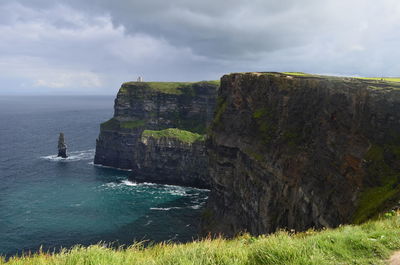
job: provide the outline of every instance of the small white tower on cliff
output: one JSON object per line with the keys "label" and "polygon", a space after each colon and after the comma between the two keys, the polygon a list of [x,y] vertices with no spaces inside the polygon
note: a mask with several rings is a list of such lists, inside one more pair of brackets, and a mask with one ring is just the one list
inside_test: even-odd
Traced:
{"label": "small white tower on cliff", "polygon": [[140,75],[137,79],[137,82],[143,82],[143,79]]}

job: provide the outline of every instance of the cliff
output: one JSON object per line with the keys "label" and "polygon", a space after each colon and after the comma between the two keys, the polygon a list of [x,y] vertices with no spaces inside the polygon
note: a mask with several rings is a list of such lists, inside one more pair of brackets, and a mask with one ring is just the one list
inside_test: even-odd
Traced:
{"label": "cliff", "polygon": [[216,112],[206,144],[212,185],[211,193],[203,218],[203,232],[221,232],[229,236],[241,231],[247,231],[253,234],[270,233],[279,228],[302,230],[309,228],[333,227],[345,223],[360,223],[395,205],[400,198],[400,83],[390,81],[275,73],[242,73],[222,76]]}
{"label": "cliff", "polygon": [[129,82],[122,85],[117,95],[114,107],[114,117],[100,126],[100,134],[96,142],[95,164],[99,164],[112,167],[132,170],[132,180],[203,187],[208,187],[209,180],[207,168],[207,162],[204,145],[204,136],[207,127],[212,118],[216,101],[216,95],[219,82],[211,81],[209,82],[186,83],[156,82]]}

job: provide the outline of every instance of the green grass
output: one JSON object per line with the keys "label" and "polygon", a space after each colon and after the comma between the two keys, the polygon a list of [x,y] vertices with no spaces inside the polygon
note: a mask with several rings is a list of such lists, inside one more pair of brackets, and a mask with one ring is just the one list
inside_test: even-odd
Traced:
{"label": "green grass", "polygon": [[380,81],[393,82],[400,82],[400,78],[398,77],[357,77],[357,79],[372,80]]}
{"label": "green grass", "polygon": [[212,80],[212,81],[190,82],[135,82],[130,82],[124,83],[121,87],[120,91],[126,93],[128,90],[129,85],[140,85],[150,89],[154,91],[160,92],[166,94],[180,95],[184,93],[185,89],[197,83],[205,83],[217,86],[221,85],[219,80]]}
{"label": "green grass", "polygon": [[198,83],[205,83],[217,86],[220,86],[220,80],[213,80],[209,81],[202,81]]}
{"label": "green grass", "polygon": [[146,82],[146,84],[148,84],[150,89],[167,94],[173,94],[178,95],[182,94],[182,91],[178,88],[182,88],[184,87],[193,84],[190,82]]}
{"label": "green grass", "polygon": [[120,130],[121,128],[128,129],[135,129],[141,127],[145,125],[145,121],[141,120],[129,121],[120,121],[114,118],[111,119],[105,122],[100,125],[102,130]]}
{"label": "green grass", "polygon": [[252,237],[248,235],[243,235],[231,240],[219,238],[215,239],[206,239],[185,244],[163,243],[144,248],[139,242],[125,249],[114,250],[100,244],[88,247],[77,246],[70,250],[64,250],[60,253],[41,253],[20,257],[12,258],[7,262],[0,260],[0,264],[17,265],[76,265],[80,264],[97,265],[116,265],[129,264],[152,265],[266,265],[287,265],[294,264],[298,265],[351,264],[386,264],[387,260],[392,253],[400,248],[400,218],[398,214],[388,215],[383,219],[356,226],[349,225],[317,232],[312,230],[295,234],[282,231],[268,236]]}
{"label": "green grass", "polygon": [[216,109],[213,121],[214,126],[219,124],[221,120],[222,116],[225,111],[227,107],[227,103],[228,102],[224,101],[220,104],[218,104],[217,109]]}
{"label": "green grass", "polygon": [[370,218],[376,217],[376,213],[382,212],[389,205],[394,205],[393,201],[398,201],[400,194],[400,186],[398,183],[398,177],[400,172],[389,165],[385,159],[385,153],[386,151],[386,156],[393,157],[394,162],[400,159],[399,149],[400,149],[398,145],[386,145],[385,147],[377,145],[373,145],[367,153],[365,157],[367,162],[366,171],[367,174],[371,180],[376,182],[372,187],[368,187],[362,190],[358,199],[358,208],[355,212],[353,218],[353,223],[360,223]]}
{"label": "green grass", "polygon": [[100,126],[102,130],[118,130],[120,127],[119,121],[117,119],[113,118],[111,118],[111,119],[103,123],[102,122]]}
{"label": "green grass", "polygon": [[121,128],[129,129],[133,129],[144,126],[145,125],[145,121],[141,120],[136,120],[134,121],[126,121],[119,123],[121,124]]}
{"label": "green grass", "polygon": [[192,143],[196,141],[203,141],[205,137],[206,136],[202,135],[188,131],[182,130],[175,128],[168,128],[168,129],[156,131],[152,130],[144,130],[142,134],[142,137],[151,137],[156,138],[158,139],[163,137],[170,138],[174,138],[186,143]]}
{"label": "green grass", "polygon": [[296,76],[311,76],[313,75],[301,72],[281,72],[284,74]]}
{"label": "green grass", "polygon": [[265,144],[269,144],[273,138],[273,136],[276,132],[276,128],[273,122],[273,115],[269,110],[265,108],[261,108],[254,111],[252,115],[257,124],[259,137],[262,139],[262,143]]}
{"label": "green grass", "polygon": [[[400,82],[400,77],[347,77],[348,78],[353,78],[363,80],[381,81],[386,82]],[[311,74],[300,72],[282,72],[282,74],[285,74],[293,76],[299,76],[310,77],[314,76],[319,77],[330,77],[328,76],[321,75],[315,74]],[[346,78],[346,77],[336,76],[339,78]]]}

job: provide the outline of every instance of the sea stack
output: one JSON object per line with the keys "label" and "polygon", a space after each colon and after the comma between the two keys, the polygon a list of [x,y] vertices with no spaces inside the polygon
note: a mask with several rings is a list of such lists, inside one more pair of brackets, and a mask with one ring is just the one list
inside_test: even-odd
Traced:
{"label": "sea stack", "polygon": [[58,157],[67,158],[67,154],[66,153],[67,147],[65,143],[64,136],[64,134],[62,133],[60,133],[58,143]]}

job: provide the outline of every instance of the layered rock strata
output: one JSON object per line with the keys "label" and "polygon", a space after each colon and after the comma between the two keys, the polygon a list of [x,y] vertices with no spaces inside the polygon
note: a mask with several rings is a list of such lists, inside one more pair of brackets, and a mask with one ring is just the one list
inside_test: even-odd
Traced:
{"label": "layered rock strata", "polygon": [[390,81],[275,73],[242,73],[225,75],[221,80],[214,120],[206,143],[212,187],[210,197],[203,218],[203,232],[223,233],[228,236],[244,231],[255,235],[273,232],[279,228],[302,230],[309,228],[333,227],[345,223],[360,223],[399,203],[400,193],[400,83]]}
{"label": "layered rock strata", "polygon": [[[132,170],[132,180],[203,187],[209,187],[209,182],[203,135],[206,133],[206,129],[213,116],[219,82],[212,81],[210,82],[186,83],[140,82],[129,82],[122,85],[115,100],[114,117],[101,125],[100,134],[96,143],[95,164],[99,164],[112,167]],[[175,128],[173,131],[168,128]]]}
{"label": "layered rock strata", "polygon": [[60,133],[59,135],[58,146],[58,157],[66,158],[68,157],[67,154],[67,145],[65,144],[64,133]]}

